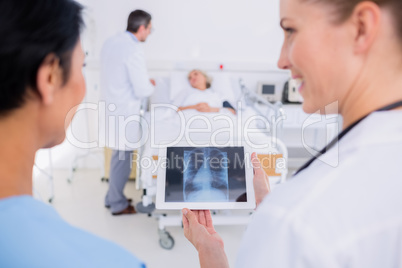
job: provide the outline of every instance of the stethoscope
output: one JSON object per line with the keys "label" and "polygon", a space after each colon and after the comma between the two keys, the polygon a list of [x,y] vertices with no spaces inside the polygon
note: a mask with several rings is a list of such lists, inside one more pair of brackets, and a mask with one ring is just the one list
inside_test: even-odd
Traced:
{"label": "stethoscope", "polygon": [[[342,131],[326,146],[315,156],[306,163],[298,170],[296,171],[294,175],[296,175],[302,171],[310,166],[317,158],[325,153],[338,143],[341,139],[357,125],[371,114],[372,112],[365,116],[355,122],[346,128]],[[392,104],[386,106],[374,111],[375,112],[392,110],[399,107],[402,107],[402,101],[399,101]]]}

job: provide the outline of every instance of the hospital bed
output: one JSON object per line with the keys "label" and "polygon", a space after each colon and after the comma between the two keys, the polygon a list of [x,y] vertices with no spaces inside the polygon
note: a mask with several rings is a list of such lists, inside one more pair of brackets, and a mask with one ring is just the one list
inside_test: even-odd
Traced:
{"label": "hospital bed", "polygon": [[[185,111],[178,113],[175,108],[180,104],[176,101],[185,94],[189,86],[187,79],[187,71],[176,71],[168,78],[157,79],[157,86],[156,91],[148,104],[144,105],[143,122],[149,132],[147,134],[149,138],[145,145],[139,149],[139,155],[137,163],[137,168],[141,179],[136,181],[138,189],[143,189],[142,201],[137,204],[137,211],[144,213],[159,220],[158,230],[161,248],[170,249],[174,246],[174,239],[166,230],[166,226],[182,226],[181,215],[155,210],[154,201],[155,200],[159,145],[171,142],[188,141],[194,142],[214,140],[221,145],[240,140],[247,143],[258,155],[260,159],[264,157],[271,161],[272,165],[264,169],[270,177],[270,182],[272,187],[277,184],[285,181],[287,174],[287,160],[288,156],[287,149],[279,137],[283,126],[281,122],[285,115],[280,102],[272,104],[261,98],[255,93],[247,88],[242,80],[232,78],[229,73],[209,72],[213,79],[211,90],[213,90],[222,96],[234,106],[238,115],[234,115],[227,111],[220,113],[199,113],[193,110]],[[226,211],[213,212],[214,225],[246,225],[250,219],[251,211],[236,212]],[[278,168],[276,163],[281,160],[285,163],[282,168]],[[244,136],[246,127],[251,131]],[[198,128],[200,131],[191,131]]]}

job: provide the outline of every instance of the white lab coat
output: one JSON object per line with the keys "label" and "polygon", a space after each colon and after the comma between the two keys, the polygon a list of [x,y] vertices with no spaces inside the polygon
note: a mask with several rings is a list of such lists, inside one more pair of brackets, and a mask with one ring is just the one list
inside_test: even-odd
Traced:
{"label": "white lab coat", "polygon": [[106,102],[105,127],[103,135],[106,139],[106,146],[114,149],[125,150],[132,150],[138,147],[138,142],[141,138],[141,130],[139,116],[142,99],[149,96],[153,93],[154,88],[149,79],[147,72],[144,52],[141,43],[136,39],[132,33],[124,32],[116,35],[107,40],[102,48],[101,57],[101,100]]}
{"label": "white lab coat", "polygon": [[328,267],[401,267],[402,261],[402,111],[375,112],[360,123],[340,140],[339,149],[333,148],[327,152],[327,159],[336,160],[339,156],[339,166],[332,167],[318,160],[287,183],[276,188],[259,206],[246,232],[240,249],[236,267]]}

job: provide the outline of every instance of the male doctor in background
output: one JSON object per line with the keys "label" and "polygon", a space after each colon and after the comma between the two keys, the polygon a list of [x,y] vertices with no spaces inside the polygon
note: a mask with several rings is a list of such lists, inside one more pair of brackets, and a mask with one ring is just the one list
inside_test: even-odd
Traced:
{"label": "male doctor in background", "polygon": [[105,206],[108,207],[113,215],[132,214],[137,213],[131,204],[132,200],[126,198],[123,192],[125,186],[128,180],[131,169],[131,154],[141,139],[141,132],[139,116],[142,99],[149,96],[154,92],[155,81],[149,79],[146,68],[145,57],[141,42],[145,42],[152,29],[151,19],[151,15],[144,11],[140,10],[135,10],[129,14],[127,26],[127,31],[117,34],[106,41],[101,52],[101,77],[102,99],[106,105],[106,146],[113,149],[110,167],[109,188],[105,200]]}

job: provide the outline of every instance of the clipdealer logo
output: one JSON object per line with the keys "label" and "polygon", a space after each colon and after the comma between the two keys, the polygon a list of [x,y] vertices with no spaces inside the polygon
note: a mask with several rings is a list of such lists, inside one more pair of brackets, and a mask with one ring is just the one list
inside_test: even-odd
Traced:
{"label": "clipdealer logo", "polygon": [[[244,142],[253,149],[261,149],[276,148],[277,143],[278,130],[287,116],[280,116],[270,115],[268,121],[267,117],[259,115],[253,115],[247,118],[243,118],[241,102],[238,102],[238,111],[236,116],[225,114],[215,114],[211,116],[206,114],[196,114],[186,117],[182,111],[177,111],[178,107],[171,104],[152,104],[148,118],[137,114],[129,116],[120,115],[116,104],[107,104],[102,101],[98,103],[84,103],[72,108],[66,117],[65,126],[67,135],[66,136],[67,140],[75,147],[83,149],[91,149],[103,147],[117,148],[121,150],[132,150],[140,148],[149,142],[151,148],[156,148],[172,146],[184,140],[191,146],[205,146],[208,144],[214,146],[226,146],[232,144],[238,144],[239,141]],[[74,119],[69,128],[67,118],[70,118],[84,115],[84,113],[96,113],[96,124],[98,127],[97,138],[91,141],[86,141],[79,138],[73,130],[77,128]],[[174,131],[176,135],[170,135],[168,140],[159,139],[161,135],[170,134],[162,131],[171,131],[158,127],[159,122],[157,116],[161,113],[170,113],[174,118],[175,127]],[[255,139],[255,134],[265,134],[264,138]],[[133,129],[139,132],[130,135],[127,134]],[[130,136],[137,137],[135,141],[131,140]],[[206,144],[199,144],[200,139]],[[194,134],[199,136],[195,138],[192,138]],[[219,128],[214,126],[219,124]]]}

